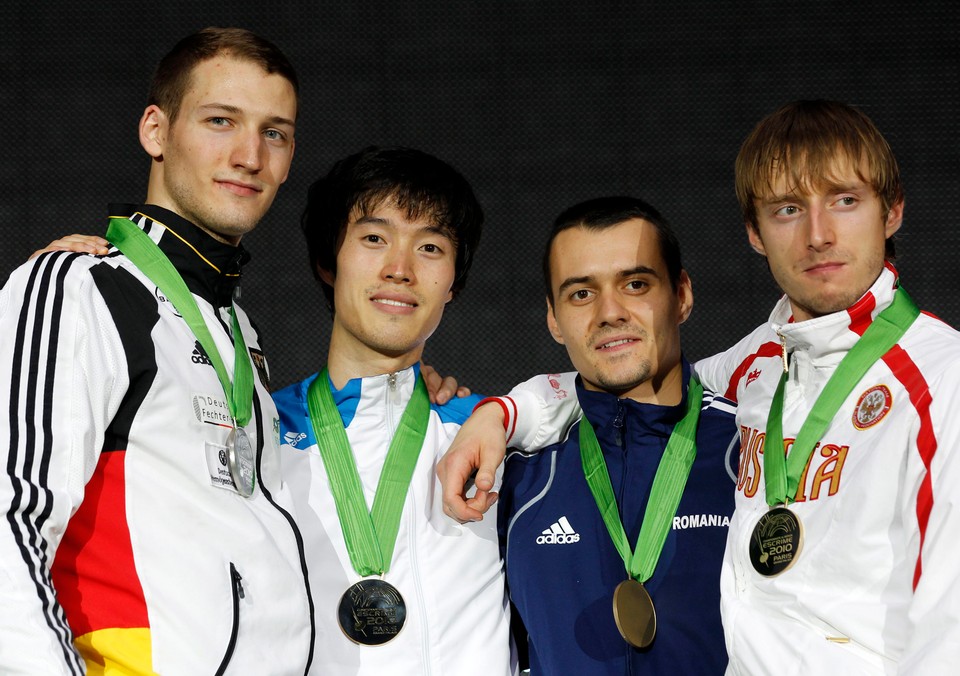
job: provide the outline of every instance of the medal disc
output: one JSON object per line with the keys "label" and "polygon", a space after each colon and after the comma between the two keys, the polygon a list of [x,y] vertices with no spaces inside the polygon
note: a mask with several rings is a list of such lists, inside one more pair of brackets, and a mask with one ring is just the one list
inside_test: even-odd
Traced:
{"label": "medal disc", "polygon": [[785,507],[776,507],[763,514],[754,529],[749,544],[749,556],[754,569],[762,575],[769,577],[779,575],[791,567],[801,552],[803,541],[803,527],[797,515]]}
{"label": "medal disc", "polygon": [[338,609],[338,618],[341,629],[347,638],[357,644],[373,646],[383,644],[395,638],[402,628],[406,618],[406,608],[404,600],[398,590],[389,583],[381,579],[373,578],[359,581],[346,590],[341,598]]}
{"label": "medal disc", "polygon": [[613,608],[614,618],[618,629],[625,640],[631,645],[638,648],[646,648],[650,646],[656,636],[656,614],[654,605],[650,596],[642,584],[632,579],[628,579],[618,585],[613,596]]}
{"label": "medal disc", "polygon": [[255,487],[255,452],[249,437],[243,428],[234,427],[227,438],[228,465],[232,479],[237,490],[243,497],[249,497],[253,494]]}

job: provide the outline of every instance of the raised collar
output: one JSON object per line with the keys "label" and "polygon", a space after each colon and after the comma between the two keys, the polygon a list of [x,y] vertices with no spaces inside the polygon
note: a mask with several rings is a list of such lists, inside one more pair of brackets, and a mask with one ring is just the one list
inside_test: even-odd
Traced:
{"label": "raised collar", "polygon": [[[340,413],[345,427],[349,427],[360,408],[362,400],[376,403],[370,410],[373,416],[383,416],[387,415],[387,403],[405,406],[412,395],[419,372],[419,363],[397,372],[381,374],[350,379],[343,388],[337,389],[329,382],[334,402]],[[306,401],[310,382],[305,382],[303,392],[304,401]]]}
{"label": "raised collar", "polygon": [[686,407],[687,387],[691,372],[690,364],[684,358],[682,362],[684,395],[680,403],[674,406],[640,403],[628,398],[621,398],[611,393],[588,390],[583,387],[582,378],[577,375],[576,384],[578,400],[587,418],[594,427],[601,445],[606,448],[611,444],[619,445],[621,436],[625,433],[632,439],[649,435],[666,438],[670,435],[676,423],[683,417]]}
{"label": "raised collar", "polygon": [[234,246],[220,242],[192,223],[173,212],[155,205],[140,205],[110,204],[111,217],[127,217],[147,233],[158,245],[181,275],[191,292],[220,307],[230,305],[240,281],[242,266],[251,259],[242,245]]}
{"label": "raised collar", "polygon": [[789,301],[786,296],[782,297],[770,315],[770,327],[784,339],[788,354],[798,350],[808,353],[810,358],[825,365],[840,361],[856,342],[876,317],[892,302],[899,280],[897,270],[888,262],[878,278],[863,296],[845,310],[800,322],[794,322]]}

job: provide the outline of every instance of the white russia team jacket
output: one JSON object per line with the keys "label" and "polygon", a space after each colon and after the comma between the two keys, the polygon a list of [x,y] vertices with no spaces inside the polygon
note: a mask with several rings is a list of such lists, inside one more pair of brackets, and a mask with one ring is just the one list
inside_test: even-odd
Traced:
{"label": "white russia team jacket", "polygon": [[704,383],[738,401],[742,447],[734,517],[731,523],[722,577],[722,610],[732,674],[810,675],[913,674],[932,676],[957,673],[960,668],[960,447],[960,334],[934,317],[922,314],[894,348],[857,383],[819,442],[791,506],[806,530],[803,548],[792,568],[768,579],[756,573],[748,557],[748,541],[760,516],[766,511],[763,469],[766,422],[772,397],[782,372],[781,335],[790,361],[783,420],[785,443],[790,444],[834,369],[876,315],[891,303],[897,274],[888,267],[863,298],[846,311],[802,322],[790,323],[790,305],[785,297],[775,308],[769,321],[727,352],[697,365]]}

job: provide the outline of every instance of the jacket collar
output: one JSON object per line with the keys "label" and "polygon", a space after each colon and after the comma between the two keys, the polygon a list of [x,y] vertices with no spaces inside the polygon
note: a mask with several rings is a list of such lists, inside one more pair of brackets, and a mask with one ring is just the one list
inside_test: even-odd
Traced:
{"label": "jacket collar", "polygon": [[789,299],[785,296],[780,299],[770,316],[770,327],[785,340],[788,353],[798,350],[807,352],[812,359],[826,363],[838,362],[852,347],[875,318],[892,302],[899,280],[897,271],[891,264],[887,263],[877,280],[859,300],[845,310],[800,322],[793,321]]}
{"label": "jacket collar", "polygon": [[250,260],[250,254],[240,245],[234,246],[218,241],[194,224],[170,210],[154,205],[132,205],[112,204],[110,208],[110,216],[126,216],[151,236],[181,275],[191,292],[204,298],[213,304],[221,307],[230,305],[240,281],[242,266]]}
{"label": "jacket collar", "polygon": [[681,402],[674,406],[640,403],[628,398],[622,398],[610,393],[584,389],[581,376],[577,376],[576,385],[578,400],[587,418],[594,427],[602,447],[607,448],[611,445],[619,446],[625,433],[629,439],[637,438],[637,435],[650,435],[666,438],[670,435],[675,425],[684,415],[687,401],[687,388],[691,372],[690,363],[682,359],[684,393]]}

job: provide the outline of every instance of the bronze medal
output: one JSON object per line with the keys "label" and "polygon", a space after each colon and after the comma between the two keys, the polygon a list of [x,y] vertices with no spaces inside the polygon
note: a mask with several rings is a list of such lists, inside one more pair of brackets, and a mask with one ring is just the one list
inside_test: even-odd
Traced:
{"label": "bronze medal", "polygon": [[256,461],[254,448],[249,437],[243,428],[235,426],[228,436],[227,445],[228,466],[235,488],[242,497],[249,497],[253,494],[255,487]]}
{"label": "bronze medal", "polygon": [[396,637],[404,625],[406,614],[405,602],[397,589],[387,582],[379,578],[363,579],[351,586],[342,596],[338,608],[338,619],[340,627],[347,638],[357,644],[372,646],[384,644]]}
{"label": "bronze medal", "polygon": [[650,596],[642,584],[634,579],[629,579],[620,583],[615,590],[613,597],[613,611],[616,624],[619,631],[626,642],[637,648],[648,648],[652,643],[656,634],[656,614],[654,605]]}
{"label": "bronze medal", "polygon": [[798,517],[786,507],[776,507],[763,514],[754,529],[749,544],[749,556],[754,569],[763,576],[772,577],[781,574],[791,567],[801,552],[803,541],[803,527]]}

